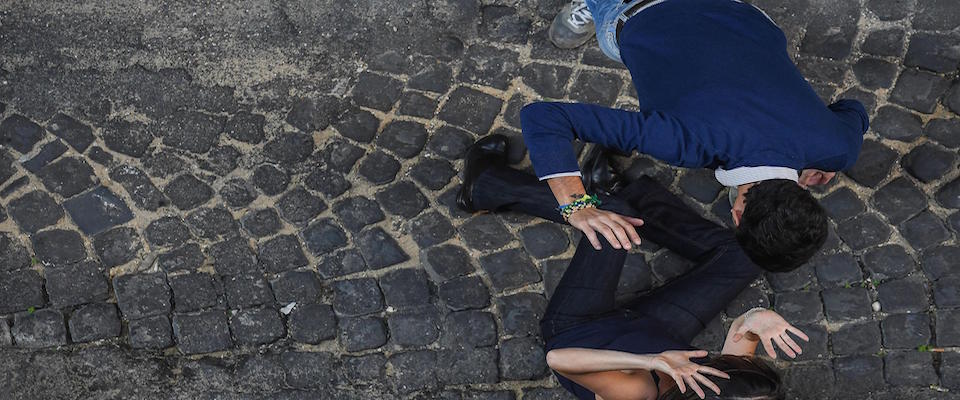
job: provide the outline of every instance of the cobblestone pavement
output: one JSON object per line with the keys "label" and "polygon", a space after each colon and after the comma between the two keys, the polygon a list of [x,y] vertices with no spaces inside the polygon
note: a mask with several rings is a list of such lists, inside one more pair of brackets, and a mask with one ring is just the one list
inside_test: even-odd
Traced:
{"label": "cobblestone pavement", "polygon": [[[517,117],[520,106],[541,97],[632,107],[636,102],[627,72],[604,58],[593,42],[577,50],[557,50],[546,41],[545,29],[563,0],[312,1],[178,2],[3,2],[0,6],[0,131],[0,397],[17,399],[144,398],[569,399],[547,372],[536,323],[573,250],[573,231],[519,215],[468,215],[452,207],[463,150],[475,138],[496,131],[517,139],[511,158],[524,167]],[[780,362],[792,398],[959,398],[960,389],[960,212],[960,116],[960,8],[952,0],[757,0],[786,31],[791,55],[824,98],[852,97],[866,104],[873,121],[857,165],[818,195],[832,216],[832,235],[822,255],[794,273],[767,276],[748,289],[696,342],[716,351],[729,318],[755,305],[773,307],[812,336],[799,362]],[[709,171],[681,171],[641,158],[621,161],[658,178],[714,219],[726,220],[729,206]],[[649,244],[630,256],[621,290],[624,297],[660,284],[688,267],[675,255]]]}

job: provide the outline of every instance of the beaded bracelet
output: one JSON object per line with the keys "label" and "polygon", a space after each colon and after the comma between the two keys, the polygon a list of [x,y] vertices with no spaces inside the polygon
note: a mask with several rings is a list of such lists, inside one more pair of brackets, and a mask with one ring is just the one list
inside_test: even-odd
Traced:
{"label": "beaded bracelet", "polygon": [[601,204],[601,202],[596,195],[585,195],[570,203],[556,207],[565,221],[568,221],[570,217],[574,212],[587,208],[595,208]]}

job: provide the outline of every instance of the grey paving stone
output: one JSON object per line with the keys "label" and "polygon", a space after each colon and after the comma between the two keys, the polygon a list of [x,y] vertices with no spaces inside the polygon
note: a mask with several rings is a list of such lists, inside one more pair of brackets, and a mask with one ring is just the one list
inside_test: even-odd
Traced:
{"label": "grey paving stone", "polygon": [[426,145],[428,150],[444,158],[454,160],[462,158],[469,146],[473,144],[474,140],[473,136],[469,132],[450,126],[443,126],[438,129],[430,137]]}
{"label": "grey paving stone", "polygon": [[362,72],[358,78],[358,82],[352,91],[353,101],[358,105],[385,111],[389,110],[399,98],[403,83],[400,81],[389,77],[369,72]]}
{"label": "grey paving stone", "polygon": [[907,66],[918,67],[940,73],[946,73],[956,69],[960,61],[960,51],[956,47],[960,42],[960,36],[953,34],[931,33],[918,32],[910,37],[903,63]]}
{"label": "grey paving stone", "polygon": [[400,158],[408,159],[417,155],[423,148],[426,142],[428,135],[425,127],[421,124],[410,121],[394,121],[387,124],[377,137],[376,144],[380,147],[388,150]]}
{"label": "grey paving stone", "polygon": [[952,149],[960,147],[960,136],[955,133],[960,131],[960,119],[955,118],[949,119],[941,119],[929,120],[924,128],[924,135],[942,145]]}
{"label": "grey paving stone", "polygon": [[836,331],[830,334],[833,353],[837,355],[852,355],[856,354],[865,355],[870,355],[875,354],[880,350],[881,342],[881,332],[878,324],[874,321],[868,321],[868,322],[845,325]]}
{"label": "grey paving stone", "polygon": [[368,143],[372,141],[376,134],[379,128],[380,122],[372,113],[359,109],[349,109],[341,115],[338,121],[332,124],[342,136],[343,136],[362,143]]}
{"label": "grey paving stone", "polygon": [[206,154],[206,158],[199,161],[198,166],[202,169],[221,176],[228,174],[237,168],[241,157],[241,152],[236,147],[228,145],[222,146],[215,146]]}
{"label": "grey paving stone", "polygon": [[510,50],[498,48],[484,44],[477,44],[469,47],[465,54],[465,62],[457,78],[465,82],[494,87],[502,90],[506,89],[510,81],[520,69],[520,64],[518,60],[519,54]]}
{"label": "grey paving stone", "polygon": [[450,349],[493,346],[497,341],[497,325],[492,314],[482,311],[469,310],[452,312],[445,316],[442,324],[440,344],[445,348]]}
{"label": "grey paving stone", "polygon": [[218,142],[220,134],[224,131],[225,118],[192,111],[178,111],[161,119],[160,126],[163,144],[198,154],[206,153],[214,145]]}
{"label": "grey paving stone", "polygon": [[402,95],[398,112],[403,115],[408,115],[423,118],[432,118],[436,111],[437,107],[437,100],[421,93],[408,91]]}
{"label": "grey paving stone", "polygon": [[318,344],[323,341],[335,338],[337,335],[337,320],[331,305],[308,302],[306,303],[298,303],[287,317],[287,321],[290,338],[298,342],[310,344]]}
{"label": "grey paving stone", "polygon": [[367,266],[371,269],[380,269],[407,261],[409,257],[396,241],[381,228],[376,227],[362,232],[355,238],[355,242],[359,248]]}
{"label": "grey paving stone", "polygon": [[282,227],[278,212],[271,208],[257,209],[248,211],[241,219],[241,224],[246,231],[255,237],[265,237],[270,236],[278,232]]}
{"label": "grey paving stone", "polygon": [[612,74],[588,70],[582,70],[577,76],[573,85],[570,91],[569,97],[578,101],[588,103],[612,106],[623,84],[619,76]]}
{"label": "grey paving stone", "polygon": [[412,75],[407,82],[408,87],[414,89],[443,93],[449,88],[453,78],[451,67],[445,63],[436,62],[425,67],[418,72]]}
{"label": "grey paving stone", "polygon": [[479,261],[481,267],[489,277],[494,290],[499,292],[524,286],[529,284],[539,282],[540,276],[533,264],[521,249],[509,249],[481,257]]}
{"label": "grey paving stone", "polygon": [[942,0],[918,0],[916,7],[916,14],[913,19],[913,28],[923,30],[950,30],[960,25],[957,21],[960,20],[960,13],[951,2]]}
{"label": "grey paving stone", "polygon": [[255,168],[251,177],[251,181],[255,187],[268,196],[274,196],[280,194],[286,189],[290,182],[290,177],[285,171],[272,165],[264,164]]}
{"label": "grey paving stone", "polygon": [[220,275],[231,275],[252,272],[257,269],[257,262],[256,257],[247,240],[240,237],[234,237],[223,241],[215,243],[206,248],[206,255],[212,259],[214,268]]}
{"label": "grey paving stone", "polygon": [[478,309],[487,307],[490,303],[490,295],[489,290],[484,283],[479,277],[465,277],[455,278],[440,285],[438,289],[438,296],[444,303],[449,308],[453,310]]}
{"label": "grey paving stone", "polygon": [[825,15],[810,22],[800,44],[800,51],[807,54],[839,60],[843,59],[850,53],[852,44],[857,32],[857,28],[855,22],[859,15],[858,7],[852,4],[848,4],[843,6],[833,7],[830,15]]}
{"label": "grey paving stone", "polygon": [[495,390],[491,391],[481,390],[475,390],[473,391],[463,393],[463,399],[468,400],[514,400],[515,396],[513,392],[506,390]]}
{"label": "grey paving stone", "polygon": [[204,262],[204,257],[199,245],[195,243],[189,243],[170,251],[160,254],[157,259],[157,265],[166,272],[185,271],[197,270]]}
{"label": "grey paving stone", "polygon": [[933,288],[934,304],[940,308],[960,308],[960,276],[948,276],[940,279],[933,283]]}
{"label": "grey paving stone", "polygon": [[960,234],[960,212],[955,212],[948,217],[948,224],[954,232]]}
{"label": "grey paving stone", "polygon": [[15,179],[2,189],[0,189],[0,197],[8,197],[22,187],[26,185],[30,181],[29,177],[25,176],[18,177],[20,178]]}
{"label": "grey paving stone", "polygon": [[33,312],[23,312],[15,314],[11,333],[15,344],[20,347],[35,348],[51,347],[67,344],[67,334],[64,315],[59,311],[51,309],[40,309]]}
{"label": "grey paving stone", "polygon": [[868,114],[872,114],[876,108],[877,102],[877,97],[875,93],[857,87],[853,87],[841,93],[837,98],[850,99],[860,101],[863,105]]}
{"label": "grey paving stone", "polygon": [[547,388],[541,387],[533,387],[531,388],[525,388],[523,392],[523,399],[534,400],[565,400],[574,399],[573,395],[568,392],[564,389],[560,387]]}
{"label": "grey paving stone", "polygon": [[775,311],[786,319],[792,323],[810,323],[823,319],[823,314],[820,295],[817,291],[800,291],[796,292],[777,293],[774,300]]}
{"label": "grey paving stone", "polygon": [[366,226],[383,220],[385,217],[378,204],[374,201],[364,197],[357,196],[344,199],[334,205],[332,210],[339,220],[342,225],[349,230],[355,232],[359,231]]}
{"label": "grey paving stone", "polygon": [[260,244],[257,258],[260,265],[265,271],[275,273],[295,269],[307,265],[308,261],[305,256],[298,240],[292,235],[279,235]]}
{"label": "grey paving stone", "polygon": [[568,82],[572,72],[571,68],[562,66],[536,63],[532,63],[524,66],[521,72],[523,83],[530,87],[537,93],[547,98],[560,98],[564,97],[564,91],[565,83]]}
{"label": "grey paving stone", "polygon": [[403,180],[380,191],[375,194],[377,201],[388,213],[406,218],[412,218],[428,207],[428,200],[418,188],[411,181]]}
{"label": "grey paving stone", "polygon": [[202,205],[208,201],[213,197],[214,193],[210,186],[192,175],[188,174],[184,174],[176,177],[172,180],[164,187],[163,192],[177,208],[183,211],[187,211]]}
{"label": "grey paving stone", "polygon": [[116,120],[103,127],[100,135],[106,147],[111,150],[133,157],[142,157],[153,141],[155,128],[152,126],[137,122],[132,122]]}
{"label": "grey paving stone", "polygon": [[91,128],[85,124],[65,114],[59,113],[47,122],[47,128],[50,132],[59,137],[68,143],[79,152],[83,153],[94,140]]}
{"label": "grey paving stone", "polygon": [[889,88],[893,83],[897,73],[898,67],[894,64],[878,58],[864,57],[852,66],[853,71],[862,87],[872,90],[884,88]]}
{"label": "grey paving stone", "polygon": [[160,178],[166,178],[175,176],[188,171],[188,162],[174,150],[158,149],[143,156],[141,162],[145,170],[151,177]]}
{"label": "grey paving stone", "polygon": [[503,333],[507,335],[524,336],[539,336],[539,321],[542,317],[547,304],[546,300],[541,294],[525,292],[498,298],[496,300],[496,305],[500,312]]}
{"label": "grey paving stone", "polygon": [[[0,153],[0,183],[3,183],[7,181],[18,172],[14,166],[15,158],[6,150],[2,150]],[[5,188],[3,192],[5,198],[11,191]]]}
{"label": "grey paving stone", "polygon": [[527,41],[528,34],[531,28],[532,22],[529,18],[518,14],[517,10],[511,7],[491,5],[487,6],[481,8],[481,15],[480,32],[481,36],[495,40],[512,43],[522,44]]}
{"label": "grey paving stone", "polygon": [[949,86],[949,81],[938,75],[923,71],[908,69],[903,72],[898,80],[896,85],[891,93],[890,99],[896,103],[917,111],[929,114],[933,112],[936,106],[938,98],[942,96]]}
{"label": "grey paving stone", "polygon": [[833,360],[833,364],[838,388],[845,393],[867,393],[875,391],[885,386],[883,378],[883,360],[878,357],[870,355],[841,357]]}
{"label": "grey paving stone", "polygon": [[358,278],[360,279],[347,280],[334,282],[334,309],[338,314],[348,316],[357,316],[381,311],[384,307],[384,303],[381,292],[376,280],[372,278]]}
{"label": "grey paving stone", "polygon": [[245,111],[242,111],[235,114],[226,121],[224,132],[233,139],[247,143],[255,144],[261,142],[265,136],[264,132],[265,116],[250,113]]}
{"label": "grey paving stone", "polygon": [[872,214],[864,214],[844,222],[838,225],[837,231],[841,239],[854,250],[861,250],[871,246],[879,244],[883,242],[889,237],[891,230],[889,226],[879,218]]}
{"label": "grey paving stone", "polygon": [[48,194],[41,191],[31,191],[16,199],[10,201],[7,205],[10,216],[18,225],[22,230],[28,233],[34,233],[46,227],[54,224],[64,216],[63,208]]}
{"label": "grey paving stone", "polygon": [[257,354],[240,358],[237,363],[235,375],[236,384],[240,389],[248,391],[261,391],[272,388],[279,388],[280,384],[285,381],[285,372],[280,361],[279,355],[271,354]]}
{"label": "grey paving stone", "polygon": [[897,153],[876,141],[872,140],[864,140],[858,160],[854,166],[845,172],[850,177],[858,183],[866,187],[875,187],[886,178],[891,167],[897,158]]}
{"label": "grey paving stone", "polygon": [[423,310],[417,311],[405,311],[392,314],[387,317],[387,321],[390,333],[390,337],[393,344],[402,347],[419,347],[426,346],[434,342],[439,338],[440,314],[434,309],[428,307]]}
{"label": "grey paving stone", "polygon": [[938,310],[935,312],[936,340],[936,344],[941,347],[948,346],[956,346],[960,345],[960,310]]}
{"label": "grey paving stone", "polygon": [[960,353],[949,352],[943,354],[941,360],[940,369],[941,381],[944,386],[950,389],[955,389],[960,388]]}
{"label": "grey paving stone", "polygon": [[109,289],[107,279],[105,274],[95,262],[86,261],[57,268],[45,269],[44,274],[46,279],[45,287],[50,304],[54,307],[61,308],[90,302],[106,300],[109,296]]}
{"label": "grey paving stone", "polygon": [[239,227],[232,215],[225,207],[219,206],[207,208],[207,207],[197,209],[193,211],[185,218],[185,222],[190,226],[197,237],[208,239],[218,239],[231,237],[236,235],[239,231]]}
{"label": "grey paving stone", "polygon": [[14,114],[0,122],[0,138],[5,145],[9,146],[23,154],[29,153],[35,144],[40,141],[45,133],[44,129],[24,116]]}
{"label": "grey paving stone", "polygon": [[538,339],[532,338],[514,338],[503,341],[500,346],[500,370],[501,378],[505,380],[532,380],[545,377],[549,374],[549,370],[545,361],[545,354],[543,345]]}
{"label": "grey paving stone", "polygon": [[173,345],[172,331],[169,319],[165,314],[151,317],[129,321],[129,338],[130,346],[136,349],[159,349],[166,348]]}
{"label": "grey paving stone", "polygon": [[851,320],[865,317],[871,314],[871,301],[868,293],[866,289],[858,287],[852,287],[850,288],[841,288],[825,289],[821,294],[823,299],[824,309],[828,320],[837,321]]}
{"label": "grey paving stone", "polygon": [[955,209],[960,208],[960,177],[942,186],[936,193],[936,200],[942,205],[946,207]]}
{"label": "grey paving stone", "polygon": [[937,384],[939,380],[933,364],[933,358],[930,353],[926,353],[913,351],[894,351],[886,354],[884,358],[885,365],[890,366],[885,369],[885,377],[887,382],[895,386],[928,386]]}
{"label": "grey paving stone", "polygon": [[952,111],[956,114],[960,108],[960,84],[955,81],[950,90],[946,96],[943,100],[943,104]]}
{"label": "grey paving stone", "polygon": [[282,217],[295,226],[304,226],[320,213],[327,209],[327,205],[318,197],[314,196],[301,186],[297,186],[292,189],[281,196],[276,205]]}
{"label": "grey paving stone", "polygon": [[898,177],[887,184],[874,193],[872,197],[872,202],[875,208],[887,217],[888,221],[895,224],[902,222],[918,213],[927,207],[927,197],[910,179],[902,177]]}
{"label": "grey paving stone", "polygon": [[526,251],[536,258],[545,258],[562,253],[569,247],[569,240],[565,232],[555,224],[549,223],[543,223],[524,228],[519,233],[523,244]]}
{"label": "grey paving stone", "polygon": [[[737,297],[726,306],[725,311],[727,315],[734,318],[755,307],[769,308],[772,304],[768,295],[762,291],[760,287],[748,287],[737,295]],[[822,309],[816,311],[822,314]],[[818,309],[823,307],[818,305]]]}
{"label": "grey paving stone", "polygon": [[310,189],[321,193],[329,199],[333,199],[340,196],[352,187],[351,183],[338,173],[333,171],[319,170],[315,170],[304,178],[303,183]]}
{"label": "grey paving stone", "polygon": [[230,335],[227,316],[223,310],[211,310],[193,314],[174,314],[172,323],[173,327],[173,332],[177,342],[177,346],[183,354],[193,354],[206,353],[228,349],[233,346],[233,341]]}
{"label": "grey paving stone", "polygon": [[451,385],[473,383],[495,383],[498,379],[499,370],[497,361],[498,355],[496,350],[492,348],[471,348],[458,350],[440,350],[437,355],[437,364],[446,366],[437,370],[437,377],[442,384]]}
{"label": "grey paving stone", "polygon": [[929,306],[929,301],[927,297],[927,286],[922,280],[909,278],[888,281],[881,284],[877,287],[878,295],[878,299],[884,312],[894,313],[913,312],[920,312],[926,310]]}
{"label": "grey paving stone", "polygon": [[445,160],[427,157],[424,157],[410,169],[409,174],[413,179],[425,187],[432,190],[440,190],[446,186],[457,172],[451,163]]}
{"label": "grey paving stone", "polygon": [[459,87],[453,91],[439,113],[439,118],[446,122],[462,127],[476,134],[485,134],[490,128],[502,105],[502,100],[467,87]]}
{"label": "grey paving stone", "polygon": [[331,218],[323,218],[312,223],[300,233],[306,246],[314,255],[319,256],[330,253],[332,251],[344,247],[347,243],[347,238],[345,233]]}
{"label": "grey paving stone", "polygon": [[6,232],[0,232],[0,271],[4,272],[13,271],[30,267],[31,263],[31,257],[27,249],[22,243],[19,237]]}
{"label": "grey paving stone", "polygon": [[155,211],[169,204],[170,202],[163,193],[155,186],[147,175],[141,170],[135,167],[128,165],[119,165],[110,170],[110,179],[121,184],[131,199],[138,208],[151,211]]}
{"label": "grey paving stone", "polygon": [[944,150],[932,144],[927,143],[915,148],[902,159],[902,164],[907,171],[922,182],[927,183],[944,177],[954,166],[958,157],[955,151]]}
{"label": "grey paving stone", "polygon": [[395,374],[394,380],[397,390],[402,393],[407,393],[419,390],[436,388],[438,386],[437,369],[429,366],[437,366],[437,352],[430,350],[422,350],[392,354],[389,358],[389,362],[392,366]]}
{"label": "grey paving stone", "polygon": [[186,274],[178,275],[168,277],[168,283],[173,292],[173,302],[175,307],[175,311],[179,313],[190,312],[221,305],[223,301],[221,297],[222,289],[213,275],[205,273],[190,273]]}
{"label": "grey paving stone", "polygon": [[162,273],[143,273],[117,276],[113,278],[113,286],[117,299],[119,307],[125,318],[129,321],[157,315],[165,314],[171,311],[171,291]]}
{"label": "grey paving stone", "polygon": [[335,171],[346,174],[352,170],[357,160],[365,154],[364,150],[356,146],[341,140],[333,140],[324,145],[320,153],[326,167]]}
{"label": "grey paving stone", "polygon": [[134,259],[142,248],[142,244],[140,238],[135,229],[127,227],[117,227],[101,233],[97,235],[93,238],[93,244],[97,254],[102,264],[108,268],[124,264]]}
{"label": "grey paving stone", "polygon": [[36,153],[33,157],[28,160],[22,162],[21,166],[28,171],[35,174],[45,166],[63,154],[69,148],[59,140],[54,140],[43,145],[40,151]]}
{"label": "grey paving stone", "polygon": [[87,153],[87,157],[93,161],[105,167],[109,167],[113,165],[113,156],[98,146],[93,146]]}
{"label": "grey paving stone", "polygon": [[111,303],[94,303],[81,307],[72,313],[69,319],[69,329],[71,340],[76,343],[92,341],[117,337],[121,335],[121,324],[116,305]]}
{"label": "grey paving stone", "polygon": [[430,300],[430,287],[425,273],[419,269],[408,268],[391,271],[385,274],[380,278],[379,282],[386,304],[396,308],[401,308],[428,304]]}
{"label": "grey paving stone", "polygon": [[287,271],[280,274],[274,279],[270,281],[276,301],[281,305],[285,305],[292,302],[303,303],[315,302],[321,294],[322,287],[320,282],[316,275],[313,271]]}
{"label": "grey paving stone", "polygon": [[370,382],[382,380],[385,375],[386,358],[383,354],[373,353],[374,354],[352,357],[342,357],[341,359],[346,380],[358,382]]}
{"label": "grey paving stone", "polygon": [[263,148],[263,154],[270,160],[282,165],[294,165],[303,162],[312,154],[315,144],[312,136],[303,133],[291,132],[285,132],[279,134],[265,144]]}
{"label": "grey paving stone", "polygon": [[[906,142],[910,142],[920,137],[922,130],[922,122],[920,117],[908,111],[892,106],[883,106],[878,111],[876,116],[871,123],[871,129],[884,138]],[[857,176],[851,176],[856,180]],[[868,154],[864,153],[861,157]]]}
{"label": "grey paving stone", "polygon": [[899,20],[909,16],[914,9],[914,2],[904,2],[893,0],[869,0],[866,4],[867,8],[877,16],[880,20],[887,21]]}
{"label": "grey paving stone", "polygon": [[863,278],[863,274],[855,257],[848,253],[839,253],[815,259],[812,263],[816,266],[816,274],[819,282],[823,287],[834,286],[844,286],[862,282]]}
{"label": "grey paving stone", "polygon": [[37,258],[42,262],[57,265],[65,265],[83,260],[86,256],[86,250],[81,235],[75,231],[59,229],[52,229],[39,232],[32,236],[33,248]]}
{"label": "grey paving stone", "polygon": [[905,276],[916,269],[916,263],[910,255],[901,247],[897,245],[886,245],[871,250],[864,254],[863,259],[866,270],[870,273],[872,277],[877,279],[898,278]]}
{"label": "grey paving stone", "polygon": [[271,343],[282,337],[285,333],[285,329],[283,321],[276,309],[268,307],[243,309],[230,314],[229,325],[234,339],[238,344],[253,346]]}
{"label": "grey paving stone", "polygon": [[920,264],[928,277],[932,280],[936,280],[955,273],[954,265],[960,254],[960,248],[953,246],[939,246],[924,251]]}
{"label": "grey paving stone", "polygon": [[924,249],[938,244],[950,238],[950,233],[942,220],[927,209],[914,217],[902,223],[898,227],[899,232],[907,241],[912,246],[916,249]]}
{"label": "grey paving stone", "polygon": [[468,246],[478,250],[493,250],[504,246],[512,240],[512,236],[506,228],[494,214],[487,213],[478,215],[460,226],[459,231],[461,237]]}
{"label": "grey paving stone", "polygon": [[281,362],[286,373],[286,383],[295,388],[330,388],[337,383],[338,379],[337,373],[340,369],[339,362],[333,354],[326,352],[310,352],[292,351],[281,354]]}
{"label": "grey paving stone", "polygon": [[0,272],[0,313],[6,314],[26,310],[32,307],[37,308],[42,307],[45,303],[43,292],[43,280],[38,272],[30,269],[8,272]]}
{"label": "grey paving stone", "polygon": [[780,292],[785,291],[804,290],[816,286],[815,270],[813,266],[808,263],[797,268],[792,271],[784,273],[767,273],[766,276],[769,283],[774,290]]}
{"label": "grey paving stone", "polygon": [[13,340],[10,332],[10,328],[9,323],[6,317],[2,317],[4,318],[0,318],[0,347],[9,347],[13,345]]}
{"label": "grey paving stone", "polygon": [[338,251],[322,259],[317,268],[322,278],[329,279],[366,270],[367,266],[362,256],[358,250],[352,248],[344,250]]}
{"label": "grey paving stone", "polygon": [[336,115],[341,106],[336,98],[329,96],[320,96],[316,98],[302,98],[295,100],[285,120],[293,126],[304,132],[308,132],[323,130],[329,125],[330,117]]}
{"label": "grey paving stone", "polygon": [[248,275],[237,275],[222,277],[222,283],[223,289],[228,306],[233,309],[239,309],[266,304],[272,304],[275,300],[272,291],[266,280],[259,274],[252,274]]}
{"label": "grey paving stone", "polygon": [[843,221],[859,214],[865,210],[865,205],[853,191],[844,187],[833,192],[821,199],[821,204],[835,221]]}
{"label": "grey paving stone", "polygon": [[393,181],[400,168],[400,163],[392,156],[383,151],[379,150],[368,155],[361,162],[358,170],[360,175],[372,184],[379,185],[385,184]]}
{"label": "grey paving stone", "polygon": [[419,253],[422,266],[430,275],[435,282],[443,282],[461,276],[467,275],[475,271],[470,255],[463,249],[457,246],[450,244],[446,244],[423,250]]}
{"label": "grey paving stone", "polygon": [[377,348],[387,343],[388,335],[383,320],[377,317],[358,317],[356,318],[343,318],[339,320],[339,340],[344,349],[350,352],[354,352]]}
{"label": "grey paving stone", "polygon": [[892,349],[915,349],[922,345],[927,345],[931,342],[930,320],[929,315],[921,313],[913,313],[909,314],[891,314],[881,321],[881,327],[883,335],[883,344],[885,348]]}

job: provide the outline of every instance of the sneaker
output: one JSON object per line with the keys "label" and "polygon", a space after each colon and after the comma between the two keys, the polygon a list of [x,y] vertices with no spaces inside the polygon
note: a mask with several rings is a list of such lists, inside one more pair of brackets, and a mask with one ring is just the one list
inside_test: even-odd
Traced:
{"label": "sneaker", "polygon": [[584,0],[573,0],[560,11],[553,20],[548,32],[548,36],[551,42],[557,47],[567,49],[577,48],[587,42],[595,33],[593,17]]}

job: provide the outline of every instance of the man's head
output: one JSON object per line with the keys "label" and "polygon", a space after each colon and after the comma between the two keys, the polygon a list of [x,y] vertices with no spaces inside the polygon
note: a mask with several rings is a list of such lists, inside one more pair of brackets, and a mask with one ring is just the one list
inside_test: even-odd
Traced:
{"label": "man's head", "polygon": [[736,238],[748,256],[761,267],[772,272],[786,272],[795,269],[810,259],[822,246],[828,236],[827,217],[826,212],[809,192],[791,180],[776,179],[763,181],[741,189],[745,191],[738,198],[734,208],[734,219],[737,224]]}
{"label": "man's head", "polygon": [[[764,400],[780,400],[784,398],[779,374],[765,362],[755,357],[750,357],[727,355],[722,355],[703,364],[717,369],[730,375],[730,379],[709,377],[720,389],[719,395],[710,390],[704,390],[707,399],[741,399]],[[675,386],[660,396],[658,400],[700,400],[699,396],[692,390],[687,389],[685,393],[680,393],[679,387]]]}

